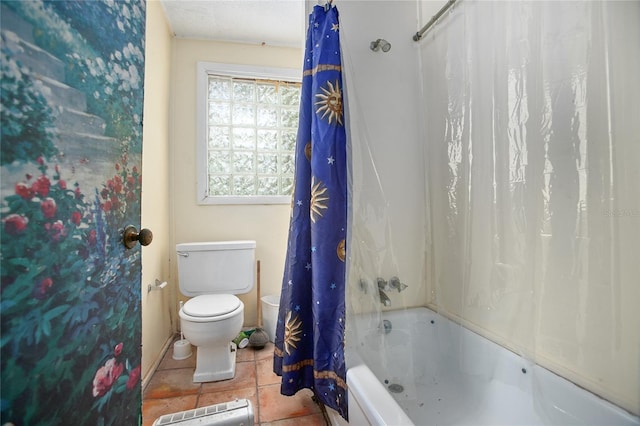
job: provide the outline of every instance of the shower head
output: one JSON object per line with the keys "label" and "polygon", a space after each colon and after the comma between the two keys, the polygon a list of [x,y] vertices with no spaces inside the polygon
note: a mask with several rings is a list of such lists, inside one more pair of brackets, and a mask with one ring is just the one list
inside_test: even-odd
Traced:
{"label": "shower head", "polygon": [[376,40],[371,42],[370,45],[370,49],[375,52],[381,50],[384,52],[388,52],[391,48],[391,44],[385,40],[383,39],[378,39]]}

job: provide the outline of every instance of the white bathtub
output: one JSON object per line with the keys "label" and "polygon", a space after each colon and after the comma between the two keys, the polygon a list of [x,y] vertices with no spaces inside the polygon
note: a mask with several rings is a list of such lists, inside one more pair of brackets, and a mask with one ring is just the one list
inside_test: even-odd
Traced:
{"label": "white bathtub", "polygon": [[[541,367],[532,364],[519,356],[488,340],[425,308],[416,308],[408,310],[383,313],[383,318],[391,322],[391,332],[387,334],[363,317],[356,326],[364,337],[352,343],[359,347],[356,354],[350,351],[347,355],[348,369],[347,376],[350,425],[358,425],[536,425],[640,425],[640,419]],[[329,414],[334,425],[345,424],[335,412]],[[387,387],[397,392],[387,392]]]}

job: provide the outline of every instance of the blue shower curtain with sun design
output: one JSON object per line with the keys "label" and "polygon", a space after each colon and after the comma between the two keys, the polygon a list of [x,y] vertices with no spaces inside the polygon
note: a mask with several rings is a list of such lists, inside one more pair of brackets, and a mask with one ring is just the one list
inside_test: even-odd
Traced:
{"label": "blue shower curtain with sun design", "polygon": [[282,377],[281,394],[292,395],[304,388],[311,389],[322,402],[347,418],[346,373],[344,354],[345,296],[345,268],[347,224],[347,177],[345,119],[343,113],[338,11],[335,7],[315,6],[309,20],[303,75],[299,124],[296,146],[295,179],[288,243],[275,342],[274,372]]}

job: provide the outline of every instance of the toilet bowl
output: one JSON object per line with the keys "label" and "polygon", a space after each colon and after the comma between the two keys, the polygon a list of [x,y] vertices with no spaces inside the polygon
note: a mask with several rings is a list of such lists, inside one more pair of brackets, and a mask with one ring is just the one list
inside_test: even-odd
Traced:
{"label": "toilet bowl", "polygon": [[182,294],[190,298],[182,307],[179,312],[182,334],[191,344],[197,347],[196,368],[192,380],[197,383],[225,380],[234,378],[237,346],[232,341],[241,331],[244,320],[244,303],[234,294],[243,294],[248,292],[254,287],[255,241],[226,241],[228,242],[182,243],[177,245],[179,287]]}
{"label": "toilet bowl", "polygon": [[233,378],[235,374],[236,348],[232,341],[241,331],[244,318],[244,305],[235,295],[201,295],[191,299],[185,303],[179,313],[183,333],[186,339],[197,348],[196,369],[193,376],[193,382],[206,382],[224,380]]}

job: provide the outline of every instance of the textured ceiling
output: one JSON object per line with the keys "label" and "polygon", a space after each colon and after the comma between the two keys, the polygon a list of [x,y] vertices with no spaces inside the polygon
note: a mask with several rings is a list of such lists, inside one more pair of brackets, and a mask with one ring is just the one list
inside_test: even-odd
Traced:
{"label": "textured ceiling", "polygon": [[305,21],[304,10],[304,0],[161,0],[164,9],[172,31],[176,37],[194,39],[219,40],[293,47],[303,47]]}

